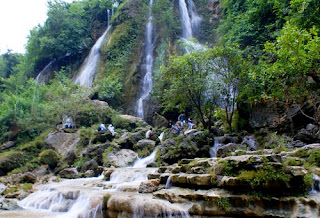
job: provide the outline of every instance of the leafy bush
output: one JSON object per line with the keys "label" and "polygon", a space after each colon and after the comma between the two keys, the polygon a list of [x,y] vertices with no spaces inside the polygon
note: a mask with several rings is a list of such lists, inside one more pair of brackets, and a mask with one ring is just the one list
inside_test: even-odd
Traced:
{"label": "leafy bush", "polygon": [[263,190],[264,188],[269,186],[275,183],[277,184],[284,185],[287,187],[289,186],[289,182],[292,176],[286,173],[285,173],[283,169],[275,169],[273,166],[265,164],[262,168],[257,170],[258,171],[241,171],[238,177],[241,181],[247,182],[251,187],[252,189],[256,189]]}
{"label": "leafy bush", "polygon": [[56,167],[60,159],[60,155],[58,153],[51,149],[49,149],[42,151],[39,155],[39,161],[43,164],[47,164],[52,168]]}
{"label": "leafy bush", "polygon": [[320,150],[314,150],[310,152],[310,156],[309,156],[308,160],[311,164],[315,164],[316,166],[320,167]]}
{"label": "leafy bush", "polygon": [[91,140],[92,140],[94,135],[93,134],[93,129],[89,128],[85,129],[87,128],[83,128],[81,129],[80,130],[80,137],[79,146],[87,146]]}

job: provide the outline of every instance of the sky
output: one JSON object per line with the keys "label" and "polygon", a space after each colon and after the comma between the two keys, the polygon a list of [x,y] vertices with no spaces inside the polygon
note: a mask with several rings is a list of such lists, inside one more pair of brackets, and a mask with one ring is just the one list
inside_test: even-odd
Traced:
{"label": "sky", "polygon": [[[12,52],[25,53],[25,46],[27,42],[27,38],[32,28],[39,25],[43,25],[47,17],[47,0],[0,0],[0,31],[1,29],[0,38],[0,54],[6,53],[9,48]],[[66,2],[71,2],[74,0],[63,0]]]}

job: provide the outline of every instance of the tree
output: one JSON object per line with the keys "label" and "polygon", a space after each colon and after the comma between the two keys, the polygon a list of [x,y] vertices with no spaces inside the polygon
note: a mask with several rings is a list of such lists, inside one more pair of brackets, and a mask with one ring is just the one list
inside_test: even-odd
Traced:
{"label": "tree", "polygon": [[[320,58],[319,54],[320,46],[320,39],[318,35],[319,30],[314,27],[308,31],[301,29],[296,26],[291,24],[288,22],[281,32],[281,36],[277,37],[277,42],[273,43],[266,42],[265,50],[272,58],[267,58],[265,61],[265,70],[267,77],[264,78],[266,84],[265,95],[278,99],[285,104],[287,112],[287,118],[291,120],[292,135],[294,132],[294,127],[291,112],[292,107],[298,107],[304,115],[311,119],[318,124],[320,124],[319,109],[320,109],[319,86],[315,81],[319,81],[320,75]],[[314,107],[314,113],[313,117],[306,115],[301,109],[306,103]]]}
{"label": "tree", "polygon": [[163,104],[167,110],[177,108],[182,111],[191,106],[196,112],[198,118],[205,128],[211,129],[215,108],[219,107],[223,107],[225,111],[230,131],[232,131],[232,121],[236,106],[236,100],[238,93],[238,88],[240,77],[245,65],[240,53],[237,48],[224,48],[215,46],[214,48],[205,50],[199,50],[192,53],[181,56],[175,56],[171,57],[169,65],[164,72],[164,77],[169,85],[164,91],[163,100]]}

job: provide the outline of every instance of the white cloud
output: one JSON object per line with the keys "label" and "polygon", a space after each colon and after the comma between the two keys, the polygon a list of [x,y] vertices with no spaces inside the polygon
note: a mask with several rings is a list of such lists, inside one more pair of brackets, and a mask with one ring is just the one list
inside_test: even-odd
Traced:
{"label": "white cloud", "polygon": [[[9,49],[13,50],[13,52],[25,53],[25,45],[27,42],[27,37],[29,33],[32,28],[38,25],[43,25],[47,17],[47,0],[2,0],[0,3],[0,27],[1,31],[0,38],[0,54],[5,53]],[[74,0],[64,0],[67,2],[71,2]]]}

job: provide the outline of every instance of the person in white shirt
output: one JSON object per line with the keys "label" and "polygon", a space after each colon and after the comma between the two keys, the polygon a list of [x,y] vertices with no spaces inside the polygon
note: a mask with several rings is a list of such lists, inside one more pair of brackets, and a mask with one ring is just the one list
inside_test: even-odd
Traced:
{"label": "person in white shirt", "polygon": [[106,128],[104,124],[100,124],[99,129],[97,130],[102,131],[106,131]]}
{"label": "person in white shirt", "polygon": [[152,129],[151,127],[146,133],[146,139],[148,139],[152,137],[155,133]]}
{"label": "person in white shirt", "polygon": [[111,123],[108,127],[108,129],[112,135],[116,135],[115,134],[114,128]]}

